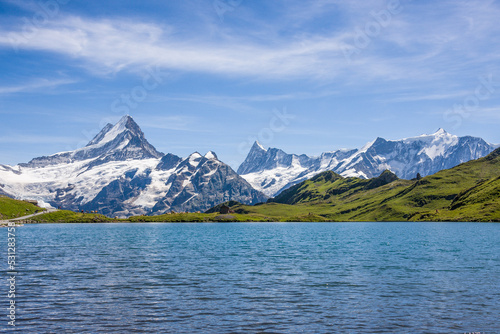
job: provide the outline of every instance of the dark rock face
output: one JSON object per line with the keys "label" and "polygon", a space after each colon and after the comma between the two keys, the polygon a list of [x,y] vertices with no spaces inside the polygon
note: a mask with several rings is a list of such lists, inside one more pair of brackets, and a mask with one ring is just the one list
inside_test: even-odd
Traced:
{"label": "dark rock face", "polygon": [[76,187],[72,184],[68,184],[67,187],[55,189],[55,195],[54,199],[50,204],[55,207],[60,207],[65,209],[74,211],[79,209],[79,205],[83,199],[83,196],[79,195],[74,191]]}
{"label": "dark rock face", "polygon": [[385,170],[379,177],[370,179],[370,180],[366,186],[365,185],[365,190],[374,189],[393,182],[397,180],[398,180],[398,178],[395,174],[388,170]]}
{"label": "dark rock face", "polygon": [[142,191],[151,183],[151,178],[149,177],[150,171],[145,173],[147,174],[134,177],[136,171],[132,170],[119,179],[113,181],[103,188],[94,199],[81,207],[82,210],[89,211],[96,210],[107,216],[120,215],[126,216],[131,214],[145,214],[149,210],[125,203],[130,199],[139,196]]}
{"label": "dark rock face", "polygon": [[255,142],[252,147],[247,156],[244,162],[238,167],[237,173],[241,175],[246,174],[265,169],[265,160],[269,160],[266,150],[256,142]]}
{"label": "dark rock face", "polygon": [[176,167],[182,160],[183,159],[177,156],[169,153],[163,157],[160,161],[156,168],[158,170],[169,170]]}
{"label": "dark rock face", "polygon": [[[165,197],[154,206],[153,212],[158,213],[164,213],[172,210],[176,212],[204,211],[220,203],[232,200],[248,204],[253,204],[267,200],[266,196],[252,188],[250,184],[242,178],[229,166],[215,158],[209,159],[195,153],[178,164],[174,173],[166,183],[171,186]],[[188,182],[187,186],[183,186]]]}
{"label": "dark rock face", "polygon": [[69,153],[62,153],[52,156],[46,156],[38,157],[33,159],[29,162],[28,163],[24,163],[18,164],[22,167],[36,168],[41,167],[45,167],[51,165],[55,165],[65,163],[69,163],[72,161],[71,154]]}

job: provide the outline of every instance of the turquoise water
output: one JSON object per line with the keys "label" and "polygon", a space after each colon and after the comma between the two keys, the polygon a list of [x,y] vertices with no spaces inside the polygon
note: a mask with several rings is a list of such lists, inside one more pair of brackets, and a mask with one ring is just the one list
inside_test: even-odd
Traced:
{"label": "turquoise water", "polygon": [[[253,224],[114,224],[30,225],[18,228],[17,244],[18,260],[16,329],[23,333],[299,333],[462,333],[468,332],[500,333],[500,224],[431,223],[257,223]],[[6,250],[7,229],[2,229],[1,249]],[[7,317],[2,313],[2,328],[7,328]],[[6,272],[6,255],[1,268]],[[2,310],[8,304],[2,298]]]}

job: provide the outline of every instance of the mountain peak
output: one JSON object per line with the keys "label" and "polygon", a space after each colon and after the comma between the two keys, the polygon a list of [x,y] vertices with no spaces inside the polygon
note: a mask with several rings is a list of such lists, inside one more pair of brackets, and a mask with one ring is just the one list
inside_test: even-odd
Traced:
{"label": "mountain peak", "polygon": [[443,140],[446,141],[454,141],[458,140],[459,137],[455,135],[451,134],[442,128],[439,128],[437,131],[431,134],[423,134],[418,136],[401,139],[406,143],[417,142],[430,142]]}
{"label": "mountain peak", "polygon": [[164,154],[156,150],[146,139],[143,132],[134,120],[128,114],[119,120],[115,125],[108,123],[85,147],[70,151],[57,153],[53,155],[35,158],[26,164],[19,164],[25,167],[44,167],[50,165],[93,159],[95,160],[88,165],[91,167],[110,161],[124,161],[130,159],[138,159],[161,158]]}
{"label": "mountain peak", "polygon": [[202,158],[200,157],[204,157],[198,152],[197,151],[193,152],[192,154],[190,154],[188,158],[197,159]]}
{"label": "mountain peak", "polygon": [[87,147],[97,145],[101,146],[116,139],[119,135],[129,130],[133,135],[137,135],[143,138],[143,134],[140,128],[134,120],[128,114],[119,120],[115,125],[108,123],[87,145]]}
{"label": "mountain peak", "polygon": [[445,135],[449,133],[442,128],[440,128],[432,135]]}
{"label": "mountain peak", "polygon": [[259,141],[257,139],[254,143],[254,147],[255,146],[265,151],[268,151],[263,147],[265,146],[261,145]]}
{"label": "mountain peak", "polygon": [[120,124],[125,124],[129,122],[130,121],[134,122],[134,121],[130,115],[124,115],[120,120],[118,123],[118,124],[122,123]]}
{"label": "mountain peak", "polygon": [[115,125],[107,124],[91,142],[84,148],[73,151],[72,158],[75,160],[82,160],[94,158],[99,158],[94,164],[99,164],[103,162],[112,160],[121,161],[132,159],[162,158],[163,154],[159,152],[148,142],[138,124],[128,115],[121,118]]}
{"label": "mountain peak", "polygon": [[245,160],[239,167],[237,173],[241,175],[246,174],[251,172],[266,159],[266,154],[270,153],[257,141],[255,141],[250,150]]}
{"label": "mountain peak", "polygon": [[214,159],[218,160],[218,158],[215,152],[211,151],[210,151],[206,153],[204,157],[207,159]]}
{"label": "mountain peak", "polygon": [[156,168],[158,170],[169,170],[174,168],[183,160],[180,157],[170,153],[169,153],[162,157],[159,163]]}
{"label": "mountain peak", "polygon": [[268,151],[258,142],[260,141],[256,140],[253,145],[251,149],[252,150],[257,150]]}

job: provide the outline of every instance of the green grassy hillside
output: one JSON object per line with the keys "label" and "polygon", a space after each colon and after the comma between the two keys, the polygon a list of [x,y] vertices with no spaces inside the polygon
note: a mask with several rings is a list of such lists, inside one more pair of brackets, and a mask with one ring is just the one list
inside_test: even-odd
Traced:
{"label": "green grassy hillside", "polygon": [[61,210],[59,211],[51,212],[30,218],[30,222],[37,223],[89,223],[110,222],[114,220],[103,215],[97,214],[92,214],[75,212],[71,211]]}
{"label": "green grassy hillside", "polygon": [[43,209],[31,203],[14,199],[0,195],[0,219],[10,219],[28,215],[38,212],[46,209]]}
{"label": "green grassy hillside", "polygon": [[256,214],[250,214],[250,215],[234,213],[226,214],[219,214],[217,211],[212,213],[181,213],[152,216],[139,216],[131,217],[126,221],[137,222],[259,222],[272,221],[273,219],[264,215]]}
{"label": "green grassy hillside", "polygon": [[[328,201],[332,202],[340,198],[344,198],[363,192],[378,188],[398,180],[397,176],[391,172],[386,170],[379,177],[367,180],[353,177],[345,178],[331,171],[327,171],[319,174],[312,178],[296,185],[284,191],[276,197],[268,201],[271,202],[285,204],[293,204],[323,202]],[[408,183],[400,180],[399,184],[407,185]]]}

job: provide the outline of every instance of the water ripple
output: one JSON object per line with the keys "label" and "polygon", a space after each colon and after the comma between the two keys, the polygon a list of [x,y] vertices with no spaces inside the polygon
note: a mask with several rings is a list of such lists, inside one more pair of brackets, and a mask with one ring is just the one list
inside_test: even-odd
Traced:
{"label": "water ripple", "polygon": [[[333,224],[263,224],[114,224],[34,225],[19,228],[17,299],[17,330],[21,333],[232,333],[421,333],[500,332],[497,318],[500,307],[500,224],[405,224],[401,223]],[[0,245],[5,248],[5,238],[1,238]]]}

